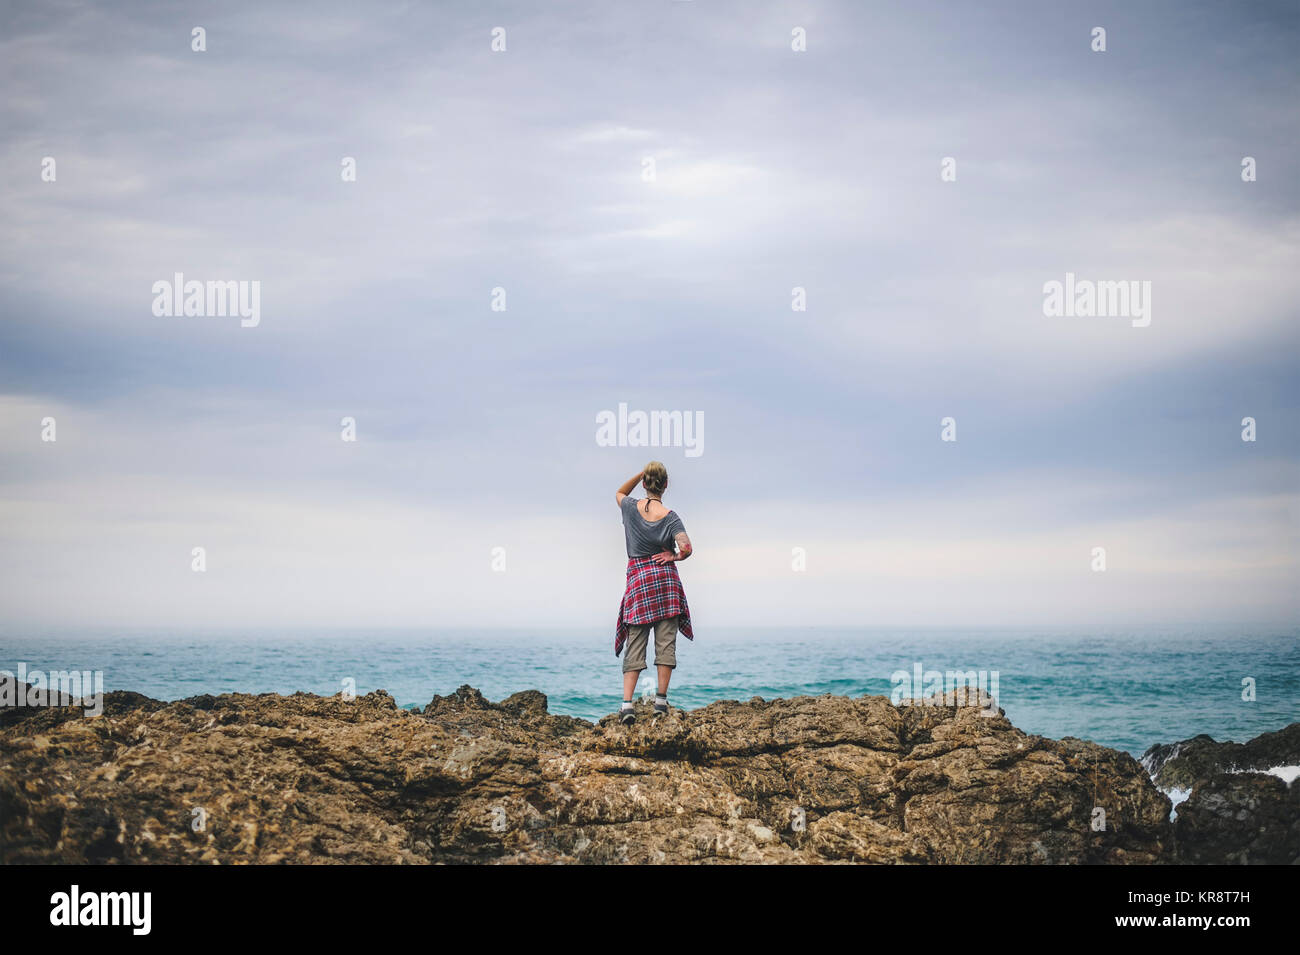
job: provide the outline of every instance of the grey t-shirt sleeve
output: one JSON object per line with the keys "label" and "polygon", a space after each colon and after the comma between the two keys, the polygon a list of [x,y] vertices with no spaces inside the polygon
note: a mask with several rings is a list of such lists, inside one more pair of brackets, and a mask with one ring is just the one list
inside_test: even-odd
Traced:
{"label": "grey t-shirt sleeve", "polygon": [[674,543],[676,535],[685,532],[684,524],[676,512],[671,512],[664,520],[665,526],[665,537],[668,551],[675,550]]}

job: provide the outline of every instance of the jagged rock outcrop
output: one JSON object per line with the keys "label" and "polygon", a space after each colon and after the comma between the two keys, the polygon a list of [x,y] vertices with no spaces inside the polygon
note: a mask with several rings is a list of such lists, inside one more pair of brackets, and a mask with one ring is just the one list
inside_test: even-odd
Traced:
{"label": "jagged rock outcrop", "polygon": [[1001,715],[982,716],[978,707],[946,705],[893,706],[885,697],[815,697],[723,703],[655,718],[643,703],[631,728],[608,717],[597,724],[547,713],[545,696],[530,690],[492,704],[470,687],[415,712],[400,710],[383,690],[356,699],[234,694],[164,704],[132,694],[107,694],[104,716],[86,719],[77,709],[45,709],[0,730],[0,861],[125,863],[352,862],[721,862],[1054,863],[1159,861],[1167,851],[1169,803],[1131,756],[1086,741],[1026,736]]}
{"label": "jagged rock outcrop", "polygon": [[1141,760],[1162,788],[1190,790],[1188,798],[1176,808],[1172,860],[1185,863],[1253,864],[1294,864],[1300,861],[1300,784],[1266,772],[1271,769],[1300,766],[1300,722],[1276,732],[1263,734],[1246,743],[1218,742],[1205,734],[1175,743],[1150,747]]}
{"label": "jagged rock outcrop", "polygon": [[1250,864],[1294,864],[1300,861],[1300,783],[1288,784],[1275,775],[1249,772],[1234,774],[1217,774],[1195,785],[1188,800],[1179,806],[1175,825],[1174,858],[1181,863]]}
{"label": "jagged rock outcrop", "polygon": [[1279,731],[1263,734],[1243,744],[1230,741],[1219,742],[1204,734],[1179,742],[1151,746],[1142,757],[1142,762],[1160,787],[1188,789],[1198,782],[1220,773],[1269,770],[1275,767],[1300,765],[1300,723],[1295,723]]}

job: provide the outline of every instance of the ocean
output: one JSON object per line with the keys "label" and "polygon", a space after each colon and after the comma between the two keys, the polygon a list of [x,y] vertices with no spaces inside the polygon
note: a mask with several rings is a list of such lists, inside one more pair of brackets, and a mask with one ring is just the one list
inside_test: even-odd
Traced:
{"label": "ocean", "polygon": [[[707,630],[693,642],[678,638],[678,667],[669,693],[672,705],[692,709],[718,700],[824,694],[891,694],[898,672],[961,670],[996,675],[997,697],[1012,722],[1024,731],[1055,738],[1073,735],[1140,756],[1148,746],[1202,734],[1242,741],[1300,720],[1300,631],[1243,632],[890,629],[808,628]],[[124,632],[29,634],[11,630],[0,636],[0,670],[102,670],[105,690],[131,690],[164,700],[227,692],[332,694],[354,686],[357,694],[384,688],[404,707],[420,706],[467,683],[494,701],[526,688],[547,694],[551,712],[595,720],[615,710],[621,697],[621,674],[609,630],[348,630],[184,633]],[[1253,681],[1255,700],[1243,700],[1243,681]],[[652,666],[637,690],[652,692]]]}

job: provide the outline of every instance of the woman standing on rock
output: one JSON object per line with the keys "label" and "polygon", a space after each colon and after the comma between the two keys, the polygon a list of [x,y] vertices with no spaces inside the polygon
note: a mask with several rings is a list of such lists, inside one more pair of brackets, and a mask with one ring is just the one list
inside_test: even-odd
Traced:
{"label": "woman standing on rock", "polygon": [[[677,631],[693,640],[688,604],[675,562],[689,558],[693,546],[678,515],[664,506],[661,499],[669,480],[664,464],[654,460],[617,490],[616,499],[622,514],[628,560],[626,589],[620,606],[615,639],[616,657],[628,646],[623,658],[623,698],[619,720],[628,725],[635,721],[632,699],[641,671],[645,669],[649,630],[654,629],[658,690],[653,710],[657,714],[668,713],[667,692],[672,672],[676,665],[675,650]],[[640,481],[647,497],[639,501],[628,496]]]}

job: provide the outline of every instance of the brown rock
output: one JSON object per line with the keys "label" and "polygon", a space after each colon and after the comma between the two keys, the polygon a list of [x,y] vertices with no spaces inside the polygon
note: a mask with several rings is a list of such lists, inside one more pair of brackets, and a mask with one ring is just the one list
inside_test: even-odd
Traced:
{"label": "brown rock", "polygon": [[[1059,863],[1159,861],[1170,838],[1169,805],[1132,757],[1088,742],[1026,736],[1001,714],[958,705],[893,706],[885,697],[814,697],[717,703],[656,718],[647,704],[637,704],[638,722],[626,728],[611,715],[597,724],[548,713],[544,695],[528,690],[493,704],[471,687],[433,699],[421,714],[398,709],[383,690],[358,699],[234,694],[169,703],[124,696],[97,719],[49,709],[0,728],[0,862],[236,863],[427,862]],[[1097,807],[1105,812],[1105,829],[1094,829]]]}

